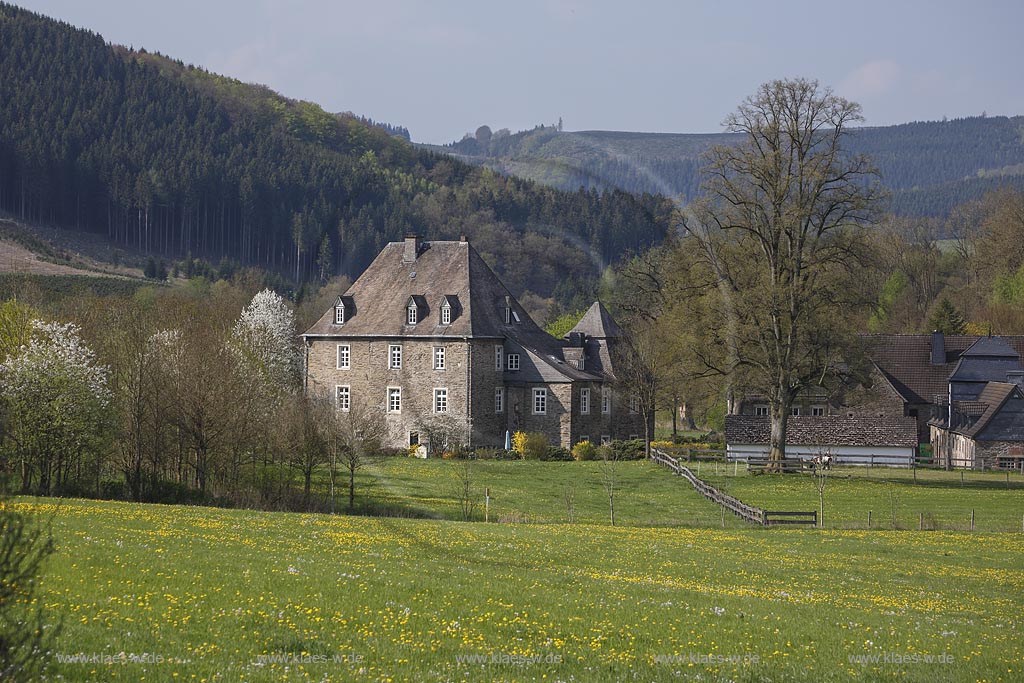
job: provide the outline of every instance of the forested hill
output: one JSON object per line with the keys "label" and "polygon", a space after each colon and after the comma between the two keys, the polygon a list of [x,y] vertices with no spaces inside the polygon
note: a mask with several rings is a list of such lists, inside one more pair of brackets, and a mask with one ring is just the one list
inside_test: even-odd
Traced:
{"label": "forested hill", "polygon": [[[527,290],[568,301],[596,282],[601,264],[661,240],[669,227],[671,206],[662,198],[624,193],[563,192],[475,167],[415,147],[402,139],[404,130],[348,115],[331,115],[312,103],[289,100],[264,87],[240,83],[159,55],[108,45],[100,36],[7,4],[0,4],[0,210],[25,219],[98,232],[144,252],[218,259],[224,257],[277,270],[301,282],[341,273],[356,276],[386,243],[412,231],[433,239],[468,235],[518,295]],[[596,259],[578,249],[591,246]]]}
{"label": "forested hill", "polygon": [[[560,132],[557,127],[544,126],[514,134],[503,131],[493,133],[484,125],[474,135],[444,147],[429,147],[502,172],[534,179],[557,188],[619,188],[634,192],[658,192],[690,200],[699,193],[701,155],[711,144],[726,144],[739,138],[728,134],[675,134],[596,131]],[[869,154],[881,172],[884,184],[892,191],[892,210],[905,215],[945,215],[957,204],[974,199],[1002,184],[1024,189],[1024,116],[1012,117],[982,117],[856,129],[849,139],[849,150]]]}

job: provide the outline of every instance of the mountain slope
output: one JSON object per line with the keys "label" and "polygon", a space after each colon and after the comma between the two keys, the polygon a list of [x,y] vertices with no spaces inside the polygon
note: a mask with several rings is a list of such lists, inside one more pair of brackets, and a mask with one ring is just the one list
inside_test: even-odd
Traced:
{"label": "mountain slope", "polygon": [[[0,210],[23,219],[94,231],[146,253],[233,259],[286,273],[299,283],[339,274],[358,275],[385,243],[413,230],[429,238],[469,236],[516,294],[529,291],[570,302],[595,282],[602,264],[661,240],[669,227],[670,206],[660,198],[614,193],[561,192],[471,166],[417,148],[354,116],[329,114],[313,103],[290,100],[263,87],[240,83],[161,56],[106,44],[100,36],[7,4],[0,4]],[[554,292],[562,279],[579,285]]]}
{"label": "mountain slope", "polygon": [[[701,155],[713,144],[730,144],[740,138],[731,134],[681,134],[598,131],[560,132],[555,127],[541,127],[515,134],[465,139],[447,146],[427,148],[506,173],[531,178],[557,188],[618,188],[633,192],[657,192],[690,200],[699,193]],[[1005,184],[1024,188],[1024,117],[978,117],[939,122],[919,122],[893,126],[855,129],[849,139],[849,151],[869,154],[882,175],[883,182],[892,192],[892,209],[897,213],[913,215],[946,215],[955,204],[980,197],[986,191]]]}

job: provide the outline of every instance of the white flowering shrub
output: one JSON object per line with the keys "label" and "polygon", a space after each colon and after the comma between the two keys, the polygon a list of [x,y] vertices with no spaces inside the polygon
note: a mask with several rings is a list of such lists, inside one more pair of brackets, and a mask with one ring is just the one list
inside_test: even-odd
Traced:
{"label": "white flowering shrub", "polygon": [[77,327],[70,323],[51,323],[33,320],[30,341],[0,365],[0,386],[8,427],[5,437],[5,456],[16,460],[22,475],[22,490],[49,494],[68,480],[74,468],[81,469],[85,458],[92,454],[98,454],[109,439],[109,408],[112,396],[107,383],[108,369],[96,363],[94,353],[82,341]]}
{"label": "white flowering shrub", "polygon": [[281,296],[268,288],[255,295],[249,305],[244,308],[233,330],[233,339],[245,361],[253,365],[253,370],[262,371],[271,383],[282,388],[294,387],[299,380],[301,368],[301,353],[295,330],[294,314],[290,305]]}

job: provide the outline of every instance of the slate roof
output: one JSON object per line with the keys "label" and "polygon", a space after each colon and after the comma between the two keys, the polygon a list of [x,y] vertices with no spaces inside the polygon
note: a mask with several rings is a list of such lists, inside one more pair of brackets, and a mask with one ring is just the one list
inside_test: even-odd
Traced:
{"label": "slate roof", "polygon": [[[948,381],[963,353],[970,347],[986,337],[962,335],[948,335],[944,337],[945,352],[944,363],[933,365],[931,361],[932,335],[875,334],[863,336],[869,355],[904,400],[910,403],[926,404],[932,403],[936,395],[946,395],[948,391]],[[1018,354],[1024,354],[1024,336],[1003,336],[997,338]],[[986,342],[978,350],[986,353],[991,349]]]}
{"label": "slate roof", "polygon": [[993,420],[1002,410],[1008,399],[1016,393],[1020,398],[1020,390],[1015,384],[1002,382],[989,382],[982,391],[978,398],[979,402],[986,404],[985,412],[968,428],[961,430],[955,430],[973,438],[977,437]]}
{"label": "slate roof", "polygon": [[568,334],[581,333],[593,338],[599,338],[604,339],[622,337],[622,332],[605,307],[599,302],[594,302],[584,315]]}
{"label": "slate roof", "polygon": [[[907,447],[916,449],[918,443],[917,424],[915,418],[894,417],[794,416],[789,418],[787,430],[787,445]],[[762,416],[727,415],[725,426],[725,435],[727,444],[768,444],[770,440],[770,418]]]}
{"label": "slate roof", "polygon": [[[569,380],[598,381],[601,376],[576,369],[565,362],[562,352],[563,342],[552,337],[536,324],[467,241],[421,241],[415,261],[404,261],[406,242],[388,243],[366,270],[341,296],[346,305],[346,321],[340,325],[334,323],[334,308],[330,309],[303,334],[307,338],[347,338],[370,337],[428,339],[460,338],[511,339]],[[411,298],[419,304],[417,325],[408,325],[406,307]],[[441,323],[441,307],[446,298],[454,303],[451,322],[448,326]],[[505,323],[505,307],[510,306],[515,316],[510,323]]]}

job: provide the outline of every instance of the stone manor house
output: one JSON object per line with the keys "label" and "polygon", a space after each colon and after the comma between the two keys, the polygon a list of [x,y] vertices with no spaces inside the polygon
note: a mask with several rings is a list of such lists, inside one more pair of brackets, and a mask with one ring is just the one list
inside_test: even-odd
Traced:
{"label": "stone manor house", "polygon": [[645,431],[636,400],[616,389],[612,350],[622,333],[604,307],[596,302],[565,339],[556,339],[540,329],[467,241],[426,241],[409,236],[402,242],[389,243],[360,277],[305,334],[307,392],[330,392],[341,412],[361,403],[380,410],[386,417],[389,447],[419,445],[433,420],[446,420],[462,429],[470,448],[504,446],[507,432],[542,432],[551,444],[568,448],[582,439],[598,443],[614,439],[640,438]]}

